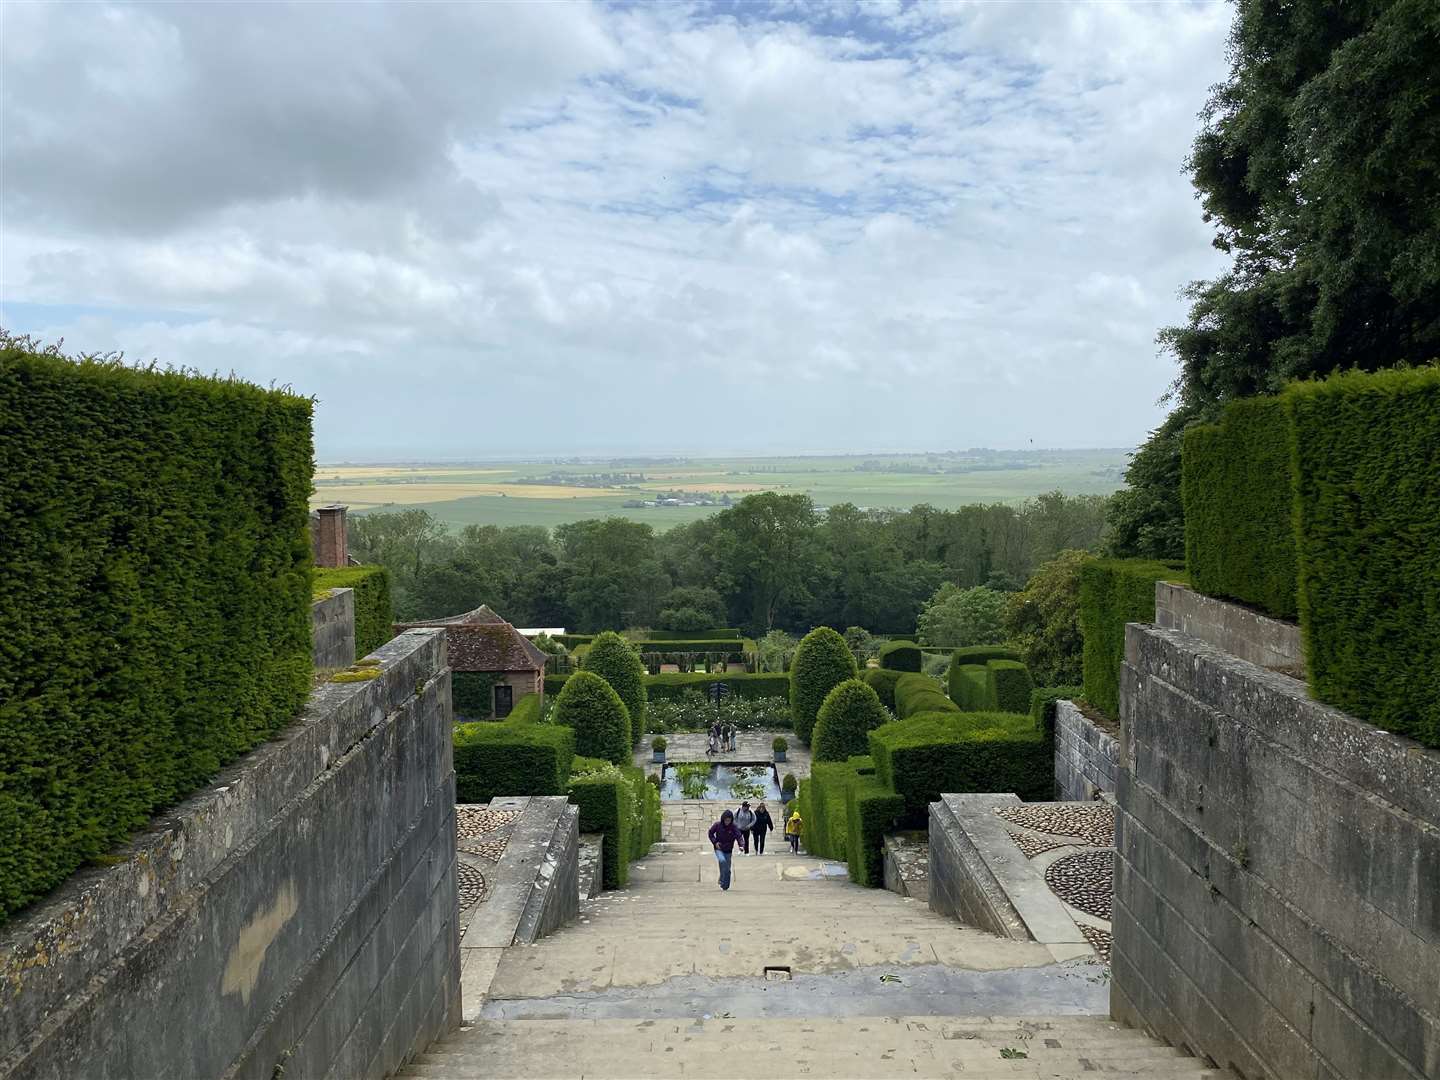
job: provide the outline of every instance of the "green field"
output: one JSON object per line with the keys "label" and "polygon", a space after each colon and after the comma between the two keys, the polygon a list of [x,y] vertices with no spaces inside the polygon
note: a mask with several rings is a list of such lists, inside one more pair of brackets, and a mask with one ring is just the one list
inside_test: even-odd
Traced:
{"label": "green field", "polygon": [[1109,494],[1120,487],[1128,451],[1119,449],[1006,452],[972,451],[940,455],[887,455],[698,459],[623,459],[383,465],[323,464],[317,467],[313,504],[345,502],[357,513],[421,507],[448,524],[555,525],[582,519],[623,516],[652,525],[658,531],[716,513],[724,505],[624,505],[672,495],[681,501],[739,499],[758,489],[808,494],[819,507],[846,502],[869,508],[907,508],[924,502],[946,510],[975,502],[1018,502],[1057,488],[1068,494]]}

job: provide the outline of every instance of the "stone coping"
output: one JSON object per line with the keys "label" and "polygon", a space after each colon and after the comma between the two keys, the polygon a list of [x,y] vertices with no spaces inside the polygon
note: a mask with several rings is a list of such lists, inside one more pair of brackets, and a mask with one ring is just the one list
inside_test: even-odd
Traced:
{"label": "stone coping", "polygon": [[204,883],[233,854],[253,844],[291,802],[298,799],[338,761],[421,689],[428,693],[449,692],[434,680],[447,673],[444,633],[428,630],[407,632],[376,651],[382,674],[368,681],[323,684],[315,689],[297,720],[273,738],[224,768],[211,784],[151,820],[149,827],[111,853],[116,865],[81,868],[45,900],[16,915],[0,934],[0,1048],[14,1046],[90,979],[143,938],[151,927]]}
{"label": "stone coping", "polygon": [[1177,630],[1254,664],[1303,678],[1305,667],[1302,636],[1299,625],[1268,616],[1240,604],[1208,596],[1182,584],[1157,581],[1155,587],[1156,609],[1155,623],[1162,628]]}

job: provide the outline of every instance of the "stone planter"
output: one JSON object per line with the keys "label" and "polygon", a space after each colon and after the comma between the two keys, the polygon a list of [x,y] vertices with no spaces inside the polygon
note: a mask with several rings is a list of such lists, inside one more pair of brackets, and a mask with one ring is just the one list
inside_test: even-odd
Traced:
{"label": "stone planter", "polygon": [[652,757],[653,763],[662,764],[666,761],[666,751],[655,750],[657,751],[652,751],[653,759]]}
{"label": "stone planter", "polygon": [[777,763],[784,763],[787,759],[787,752],[782,750],[776,750],[774,753],[774,761]]}

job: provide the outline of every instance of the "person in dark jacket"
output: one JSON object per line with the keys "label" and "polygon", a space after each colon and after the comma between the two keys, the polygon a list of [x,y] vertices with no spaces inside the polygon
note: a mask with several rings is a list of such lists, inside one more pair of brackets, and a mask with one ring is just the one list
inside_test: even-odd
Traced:
{"label": "person in dark jacket", "polygon": [[746,850],[746,842],[744,837],[735,825],[733,813],[727,809],[722,814],[720,820],[711,826],[708,835],[714,849],[719,865],[719,885],[722,890],[727,890],[730,886],[734,847],[738,842],[742,851]]}
{"label": "person in dark jacket", "polygon": [[760,855],[764,853],[766,833],[774,829],[774,823],[764,803],[760,801],[754,811],[755,820],[750,831],[756,855]]}

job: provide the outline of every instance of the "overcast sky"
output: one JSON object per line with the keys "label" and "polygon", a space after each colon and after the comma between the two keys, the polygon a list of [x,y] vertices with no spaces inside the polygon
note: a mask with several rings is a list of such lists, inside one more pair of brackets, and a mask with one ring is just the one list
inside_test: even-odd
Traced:
{"label": "overcast sky", "polygon": [[367,460],[606,452],[745,452],[1135,445],[1163,414],[1156,402],[1175,373],[1153,334],[1184,314],[1177,290],[1221,265],[1181,167],[1208,86],[1222,78],[1230,9],[1221,3],[878,4],[189,5],[3,4],[3,239],[0,319],[7,328],[65,340],[71,350],[123,349],[130,357],[236,373],[317,396],[318,456]]}

